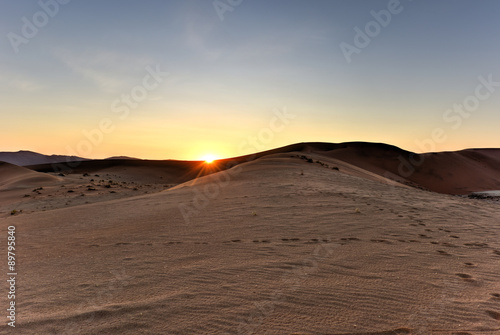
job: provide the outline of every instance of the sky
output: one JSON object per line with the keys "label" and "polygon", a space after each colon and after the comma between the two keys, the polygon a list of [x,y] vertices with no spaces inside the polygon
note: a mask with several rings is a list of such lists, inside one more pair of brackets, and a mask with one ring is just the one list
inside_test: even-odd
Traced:
{"label": "sky", "polygon": [[500,45],[496,38],[500,32],[500,2],[493,0],[216,0],[119,0],[18,0],[0,0],[0,151],[30,150],[46,154],[76,155],[89,158],[102,158],[121,155],[152,159],[200,159],[209,154],[219,158],[233,157],[300,142],[334,142],[361,141],[389,143],[414,152],[444,151],[471,148],[500,147]]}

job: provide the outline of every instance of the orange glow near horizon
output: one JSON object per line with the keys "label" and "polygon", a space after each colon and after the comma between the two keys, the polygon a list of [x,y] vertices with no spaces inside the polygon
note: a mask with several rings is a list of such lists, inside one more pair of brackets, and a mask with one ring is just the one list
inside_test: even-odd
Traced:
{"label": "orange glow near horizon", "polygon": [[215,155],[211,154],[207,154],[202,157],[202,160],[204,160],[206,164],[210,164],[214,162],[217,158],[216,159]]}

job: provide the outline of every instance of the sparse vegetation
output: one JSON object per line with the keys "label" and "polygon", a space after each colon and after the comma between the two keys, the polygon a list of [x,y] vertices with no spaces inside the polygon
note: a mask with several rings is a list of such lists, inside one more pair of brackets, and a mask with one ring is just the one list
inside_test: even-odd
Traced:
{"label": "sparse vegetation", "polygon": [[[294,157],[297,157],[303,160],[304,160],[309,163],[316,163],[326,168],[330,168],[328,164],[323,162],[319,160],[313,161],[312,158],[310,158],[304,155],[297,155]],[[333,167],[330,169],[339,171],[339,168],[337,167]],[[300,174],[303,175],[303,173]]]}
{"label": "sparse vegetation", "polygon": [[303,155],[299,156],[298,154],[297,157],[299,157],[299,158],[304,160],[308,162],[309,163],[313,163],[313,160],[312,159],[307,157],[308,156]]}

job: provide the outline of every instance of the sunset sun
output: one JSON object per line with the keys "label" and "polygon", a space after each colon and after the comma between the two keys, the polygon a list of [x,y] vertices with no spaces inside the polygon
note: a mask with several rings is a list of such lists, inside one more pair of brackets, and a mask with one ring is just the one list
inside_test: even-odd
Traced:
{"label": "sunset sun", "polygon": [[213,155],[211,154],[207,154],[201,158],[203,159],[201,160],[204,160],[206,164],[210,164],[214,162],[214,160],[218,159]]}

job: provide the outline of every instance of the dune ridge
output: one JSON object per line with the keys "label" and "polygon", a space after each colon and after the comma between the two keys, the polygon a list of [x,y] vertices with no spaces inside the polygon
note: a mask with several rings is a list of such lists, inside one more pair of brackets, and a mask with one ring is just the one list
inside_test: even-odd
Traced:
{"label": "dune ridge", "polygon": [[388,144],[362,142],[332,143],[312,142],[308,143],[299,143],[249,155],[220,160],[209,169],[201,162],[166,160],[162,161],[125,159],[96,160],[79,162],[72,168],[72,164],[38,165],[29,167],[40,172],[50,172],[55,170],[70,173],[96,172],[108,170],[112,172],[128,173],[138,179],[141,173],[132,173],[135,168],[138,172],[147,170],[152,182],[164,177],[168,183],[180,183],[204,175],[236,165],[278,153],[299,153],[315,155],[315,160],[323,161],[328,158],[333,158],[382,177],[386,180],[441,193],[460,195],[483,191],[500,190],[500,149],[469,149],[452,152],[443,152],[419,154],[413,153]]}
{"label": "dune ridge", "polygon": [[0,162],[0,191],[3,190],[18,188],[34,187],[34,186],[50,184],[59,181],[57,177],[43,173],[33,171],[33,170],[8,163],[4,162]]}

